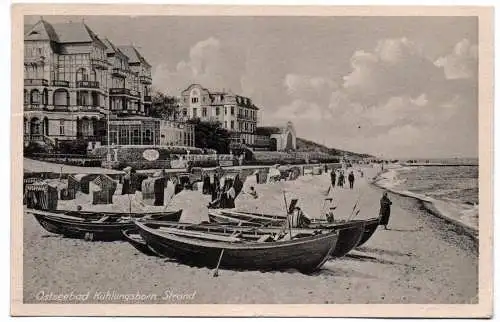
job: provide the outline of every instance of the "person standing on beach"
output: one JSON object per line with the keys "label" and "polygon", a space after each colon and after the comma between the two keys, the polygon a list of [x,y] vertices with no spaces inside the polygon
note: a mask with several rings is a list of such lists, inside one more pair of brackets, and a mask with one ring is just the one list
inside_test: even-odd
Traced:
{"label": "person standing on beach", "polygon": [[348,176],[349,184],[349,188],[352,189],[353,189],[354,183],[355,178],[354,175],[353,171],[351,171]]}
{"label": "person standing on beach", "polygon": [[344,174],[342,170],[339,175],[338,184],[339,187],[343,187],[344,181]]}
{"label": "person standing on beach", "polygon": [[335,187],[336,181],[336,174],[335,170],[332,169],[332,170],[330,174],[331,182],[333,188]]}
{"label": "person standing on beach", "polygon": [[391,207],[392,203],[388,197],[388,196],[387,192],[384,192],[382,197],[380,200],[380,211],[379,215],[381,219],[380,220],[380,225],[383,225],[386,231],[388,229],[387,226],[389,222],[390,213],[391,211]]}

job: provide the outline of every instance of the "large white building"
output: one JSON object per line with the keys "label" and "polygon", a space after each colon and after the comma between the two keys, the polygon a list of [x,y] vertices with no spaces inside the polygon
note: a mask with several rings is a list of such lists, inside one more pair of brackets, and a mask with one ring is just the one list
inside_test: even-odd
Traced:
{"label": "large white building", "polygon": [[181,93],[180,110],[181,116],[190,119],[198,118],[204,121],[217,121],[221,123],[223,128],[227,129],[230,132],[233,139],[249,146],[254,144],[255,140],[255,131],[257,127],[258,113],[259,109],[255,106],[249,98],[235,94],[230,91],[219,91],[209,90],[198,84],[192,84]]}
{"label": "large white building", "polygon": [[[118,117],[147,116],[151,103],[151,66],[134,46],[115,46],[110,40],[100,37],[83,22],[73,22],[52,24],[42,19],[32,26],[25,26],[24,41],[24,140],[26,145],[32,141],[55,145],[58,140],[83,140],[93,143],[105,143],[107,136],[106,114]],[[116,143],[126,140],[119,137],[123,134],[129,137],[134,134],[118,132],[112,139]],[[143,126],[140,134],[143,138],[147,136],[147,126]]]}

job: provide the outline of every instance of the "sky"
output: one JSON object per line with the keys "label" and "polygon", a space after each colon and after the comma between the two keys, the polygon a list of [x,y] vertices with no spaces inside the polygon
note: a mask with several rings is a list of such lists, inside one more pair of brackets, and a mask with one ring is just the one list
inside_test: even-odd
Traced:
{"label": "sky", "polygon": [[[235,93],[249,97],[260,108],[260,125],[281,125],[288,121],[293,122],[298,136],[335,148],[367,153],[386,158],[413,158],[478,157],[478,108],[477,97],[478,31],[476,17],[213,17],[77,16],[43,16],[49,22],[84,21],[93,31],[117,44],[134,44],[152,66],[153,87],[170,95],[178,95],[192,83],[198,83],[210,89],[229,89]],[[25,23],[35,23],[40,17],[25,17]]]}

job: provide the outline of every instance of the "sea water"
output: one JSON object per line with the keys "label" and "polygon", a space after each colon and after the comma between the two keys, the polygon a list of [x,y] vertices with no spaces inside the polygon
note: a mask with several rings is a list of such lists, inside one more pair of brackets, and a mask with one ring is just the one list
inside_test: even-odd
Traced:
{"label": "sea water", "polygon": [[426,201],[425,206],[431,206],[442,215],[448,217],[476,230],[478,229],[478,209],[479,199],[478,176],[478,165],[477,160],[465,159],[455,159],[451,160],[432,160],[431,163],[454,164],[445,166],[414,166],[410,165],[400,166],[391,166],[388,171],[382,174],[378,183],[379,185],[389,189],[421,200]]}

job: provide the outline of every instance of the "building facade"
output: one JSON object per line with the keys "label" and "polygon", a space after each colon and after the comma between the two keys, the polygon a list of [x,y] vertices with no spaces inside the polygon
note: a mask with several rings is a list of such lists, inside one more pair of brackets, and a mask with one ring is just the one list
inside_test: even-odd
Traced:
{"label": "building facade", "polygon": [[296,150],[296,132],[292,122],[287,122],[284,126],[278,127],[269,126],[261,127],[257,127],[256,132],[256,137],[254,147],[253,145],[254,150],[284,151],[291,151]]}
{"label": "building facade", "polygon": [[255,131],[257,127],[258,113],[258,109],[249,98],[235,94],[230,91],[211,91],[198,84],[192,84],[181,93],[180,106],[180,115],[187,119],[191,119],[198,118],[203,121],[218,121],[222,126],[230,132],[233,139],[234,140],[243,144],[250,145],[254,144],[255,138]]}
{"label": "building facade", "polygon": [[186,146],[195,147],[195,136],[194,125],[183,122],[160,120],[160,145],[165,146]]}
{"label": "building facade", "polygon": [[101,38],[84,23],[64,23],[52,24],[42,19],[32,26],[25,26],[24,43],[24,140],[26,145],[33,141],[53,144],[60,140],[72,140],[79,139],[106,144],[107,138],[107,127],[106,120],[109,116],[146,116],[151,105],[151,66],[133,46],[116,46],[107,39]]}

